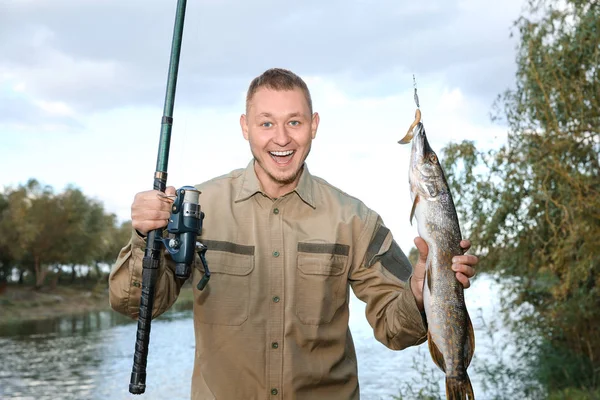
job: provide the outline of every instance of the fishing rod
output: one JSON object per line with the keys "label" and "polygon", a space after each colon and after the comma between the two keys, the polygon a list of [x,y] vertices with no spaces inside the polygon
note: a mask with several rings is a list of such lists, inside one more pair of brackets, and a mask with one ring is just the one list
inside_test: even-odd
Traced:
{"label": "fishing rod", "polygon": [[[145,392],[146,382],[146,370],[155,288],[160,265],[160,259],[164,244],[161,227],[148,233],[146,246],[142,264],[143,268],[142,277],[142,288],[136,337],[134,360],[129,388],[129,392],[133,394],[141,394]],[[153,189],[163,193],[166,189],[168,160],[169,154],[174,103],[186,6],[186,0],[178,0],[173,35],[164,108],[162,119],[157,161],[153,184]],[[194,195],[194,189],[189,191],[182,188],[178,192],[179,205],[176,200],[173,207],[182,205],[184,197],[195,199],[198,204],[198,192]],[[192,233],[199,233],[197,225],[191,228]],[[201,228],[201,218],[197,218],[199,222]],[[199,206],[196,211],[200,213]]]}

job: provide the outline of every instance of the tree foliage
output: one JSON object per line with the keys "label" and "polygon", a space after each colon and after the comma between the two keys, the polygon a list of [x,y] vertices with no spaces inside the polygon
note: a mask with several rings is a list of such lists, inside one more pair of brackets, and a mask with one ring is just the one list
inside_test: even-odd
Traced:
{"label": "tree foliage", "polygon": [[[480,268],[511,277],[512,299],[507,305],[512,308],[526,303],[534,313],[523,313],[517,321],[523,329],[532,330],[543,338],[544,351],[539,353],[538,361],[550,363],[556,369],[541,374],[551,390],[565,386],[596,387],[600,384],[600,267],[600,7],[596,1],[567,0],[563,2],[530,0],[526,14],[514,23],[520,39],[517,50],[516,87],[500,96],[496,103],[494,119],[503,119],[509,128],[507,142],[498,149],[488,151],[478,150],[473,142],[451,144],[444,149],[447,174],[456,194],[459,213],[466,219],[463,225],[481,255]],[[562,354],[553,361],[547,356],[551,354]]]}
{"label": "tree foliage", "polygon": [[86,266],[100,276],[99,264],[111,264],[116,259],[120,246],[126,243],[131,233],[131,225],[129,221],[119,226],[115,215],[106,213],[102,204],[85,196],[78,188],[68,187],[61,193],[55,193],[51,187],[42,185],[32,178],[26,184],[13,188],[7,188],[0,196],[0,281],[8,281],[15,271],[20,276],[29,273],[34,277],[35,287],[39,288],[44,285],[49,272],[53,272],[56,279],[66,266],[70,266],[75,277],[75,267]]}

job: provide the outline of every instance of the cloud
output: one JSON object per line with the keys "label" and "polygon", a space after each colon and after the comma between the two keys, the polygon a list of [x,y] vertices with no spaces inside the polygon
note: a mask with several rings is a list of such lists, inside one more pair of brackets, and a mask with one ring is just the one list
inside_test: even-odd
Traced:
{"label": "cloud", "polygon": [[[392,1],[308,1],[300,3],[284,3],[273,0],[252,1],[206,1],[188,2],[181,59],[177,100],[179,104],[201,107],[222,107],[234,104],[240,90],[245,89],[251,78],[272,66],[288,67],[303,75],[324,76],[345,84],[352,95],[391,95],[412,84],[406,77],[416,72],[420,81],[441,80],[459,87],[470,95],[480,96],[488,103],[509,84],[513,69],[513,48],[508,38],[510,22],[518,16],[520,1],[482,5],[475,1],[432,1],[415,3]],[[54,0],[45,2],[13,1],[0,6],[0,47],[3,57],[0,61],[0,71],[7,71],[26,84],[31,95],[46,101],[61,101],[80,113],[135,104],[159,106],[164,96],[175,7],[174,2],[151,1],[143,2]]]}
{"label": "cloud", "polygon": [[[310,171],[350,194],[357,197],[379,213],[395,235],[404,250],[410,250],[416,229],[407,223],[410,209],[407,174],[410,147],[397,144],[412,121],[414,107],[411,88],[394,96],[355,98],[347,88],[328,78],[307,76],[307,80],[312,92],[316,111],[320,112],[321,124],[308,159]],[[1,157],[6,184],[15,184],[33,177],[60,190],[70,183],[78,186],[88,195],[102,200],[107,210],[116,213],[122,221],[129,218],[131,203],[136,192],[151,189],[156,160],[160,126],[161,107],[135,107],[100,112],[84,119],[86,130],[77,135],[34,135]],[[168,184],[177,187],[195,184],[246,166],[251,157],[248,145],[241,133],[238,120],[244,109],[244,97],[241,93],[234,106],[227,109],[199,109],[183,106],[177,109],[172,135],[168,171]],[[423,111],[425,124],[432,147],[441,155],[441,148],[450,141],[469,139],[484,143],[504,133],[489,122],[478,122],[470,118],[468,111],[475,101],[457,89],[423,85],[422,92],[429,100]]]}
{"label": "cloud", "polygon": [[[508,39],[510,23],[518,16],[521,0],[483,5],[474,0],[432,1],[423,2],[312,0],[301,2],[206,0],[188,2],[174,116],[168,183],[177,187],[197,183],[246,165],[251,155],[239,131],[238,116],[243,111],[245,90],[253,77],[272,66],[289,67],[306,79],[312,92],[315,109],[321,113],[321,125],[308,162],[311,171],[358,198],[381,214],[407,252],[417,231],[407,224],[410,207],[406,175],[410,147],[397,144],[414,118],[412,75],[416,76],[423,117],[430,141],[437,153],[449,141],[468,139],[491,145],[505,136],[504,128],[489,123],[489,106],[497,94],[511,84],[513,72],[514,42]],[[10,0],[0,3],[0,144],[0,166],[4,172],[2,184],[17,184],[33,177],[59,190],[74,183],[88,195],[103,200],[108,210],[127,220],[133,195],[152,186],[176,2],[155,1],[125,2],[115,0],[57,1]]]}
{"label": "cloud", "polygon": [[2,84],[2,80],[0,77],[0,104],[2,105],[0,113],[0,130],[4,132],[15,130],[21,133],[31,131],[71,131],[81,129],[81,125],[75,116],[70,106],[62,102],[38,100],[27,96],[24,85],[16,85],[12,89]]}

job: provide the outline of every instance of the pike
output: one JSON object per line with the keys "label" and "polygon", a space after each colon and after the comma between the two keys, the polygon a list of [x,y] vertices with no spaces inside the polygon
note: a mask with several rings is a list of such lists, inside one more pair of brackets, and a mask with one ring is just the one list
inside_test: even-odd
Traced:
{"label": "pike", "polygon": [[464,254],[460,244],[462,236],[452,196],[443,171],[436,154],[429,145],[419,112],[409,132],[399,143],[408,143],[413,139],[409,171],[409,182],[413,204],[410,217],[410,223],[416,216],[419,235],[426,241],[429,249],[426,265],[423,296],[428,328],[427,336],[430,353],[435,364],[446,374],[446,398],[451,400],[474,399],[474,394],[467,370],[473,356],[475,345],[473,327],[465,304],[462,284],[456,279],[455,272],[451,269],[453,256]]}

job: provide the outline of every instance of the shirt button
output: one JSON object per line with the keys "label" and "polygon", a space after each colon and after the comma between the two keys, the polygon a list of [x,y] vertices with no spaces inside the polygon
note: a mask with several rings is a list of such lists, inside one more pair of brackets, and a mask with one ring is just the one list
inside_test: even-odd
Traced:
{"label": "shirt button", "polygon": [[278,342],[273,342],[272,344],[272,348],[275,349],[279,348],[278,347]]}
{"label": "shirt button", "polygon": [[274,251],[273,254],[274,257],[277,257],[281,254],[277,251]]}
{"label": "shirt button", "polygon": [[274,214],[279,214],[279,209],[277,208],[276,207],[273,211]]}
{"label": "shirt button", "polygon": [[278,296],[274,296],[272,300],[273,300],[274,303],[278,303],[280,300],[280,299]]}
{"label": "shirt button", "polygon": [[276,395],[278,394],[278,390],[276,388],[272,388],[274,389],[271,389],[271,393],[272,395]]}

